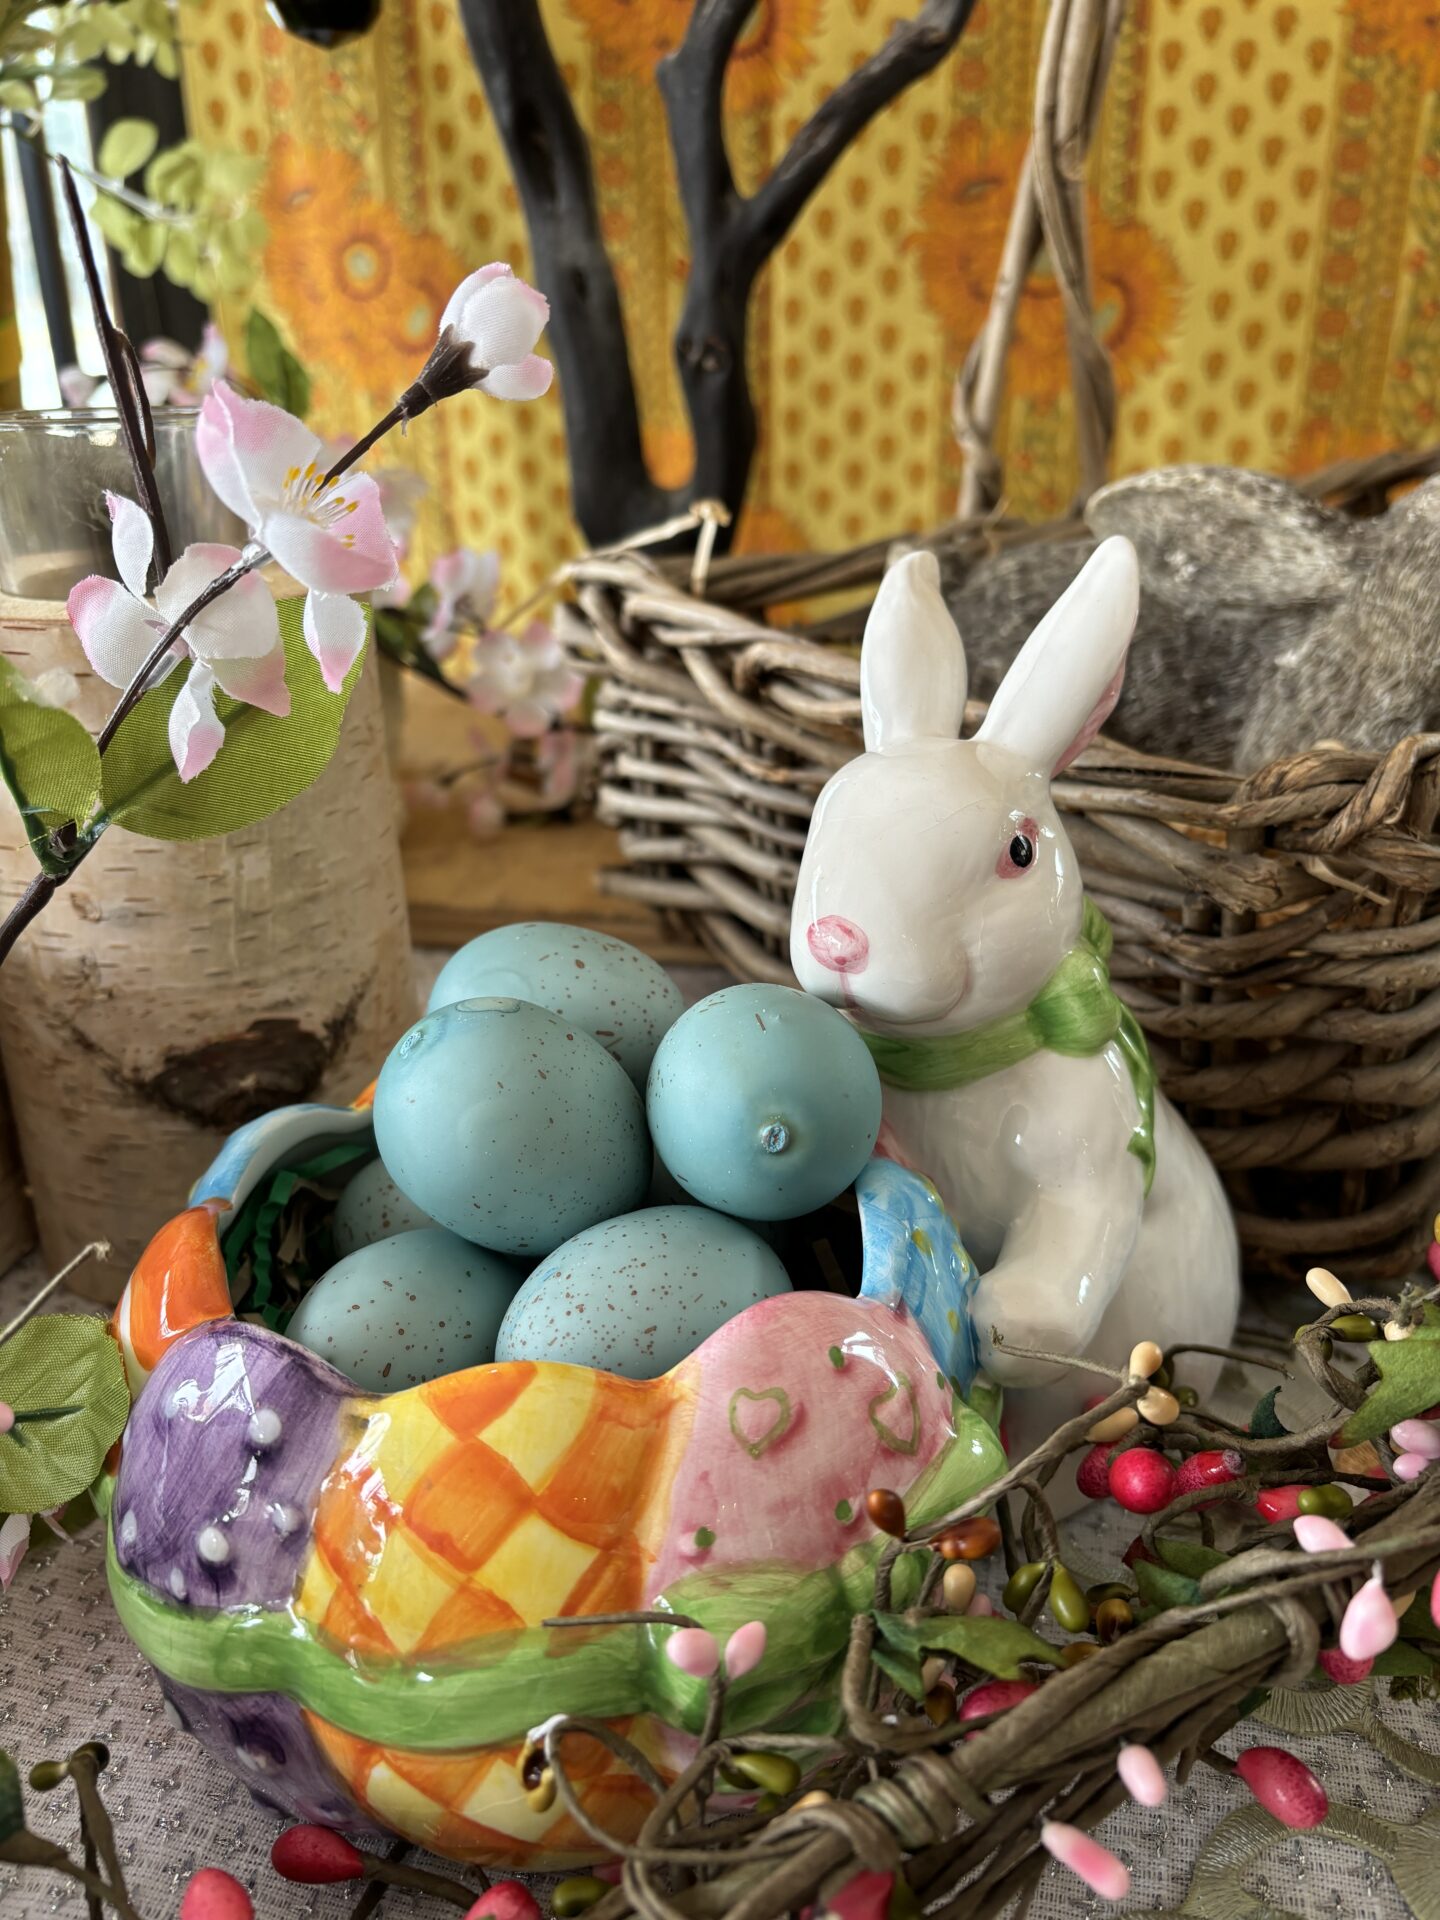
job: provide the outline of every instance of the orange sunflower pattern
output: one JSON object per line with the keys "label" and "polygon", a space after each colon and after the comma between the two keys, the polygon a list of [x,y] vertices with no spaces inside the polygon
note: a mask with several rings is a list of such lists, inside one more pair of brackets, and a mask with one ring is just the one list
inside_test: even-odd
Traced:
{"label": "orange sunflower pattern", "polygon": [[[992,134],[971,118],[957,124],[924,191],[912,240],[926,296],[957,359],[968,350],[987,315],[1025,147],[1024,138]],[[1183,287],[1179,270],[1169,248],[1141,221],[1114,222],[1105,216],[1092,196],[1089,207],[1096,328],[1110,355],[1120,393],[1130,392],[1139,376],[1165,364],[1183,309]],[[1030,278],[1019,305],[1008,375],[1014,392],[1036,400],[1053,400],[1069,388],[1065,319],[1057,284],[1042,262]]]}
{"label": "orange sunflower pattern", "polygon": [[435,234],[411,230],[392,206],[370,195],[360,164],[344,151],[306,146],[285,135],[275,144],[260,203],[271,231],[265,254],[265,269],[274,304],[287,324],[301,358],[329,372],[350,387],[370,395],[391,396],[410,383],[433,344],[441,311],[465,271],[456,253]]}
{"label": "orange sunflower pattern", "polygon": [[[824,0],[762,0],[741,35],[727,69],[725,103],[737,115],[773,105],[791,81],[810,70],[824,23]],[[694,8],[694,0],[568,0],[569,8],[615,77],[650,82],[658,61],[678,47]]]}
{"label": "orange sunflower pattern", "polygon": [[1418,70],[1422,87],[1428,90],[1440,88],[1440,0],[1346,0],[1344,12],[1351,26],[1353,53],[1362,57],[1387,55]]}

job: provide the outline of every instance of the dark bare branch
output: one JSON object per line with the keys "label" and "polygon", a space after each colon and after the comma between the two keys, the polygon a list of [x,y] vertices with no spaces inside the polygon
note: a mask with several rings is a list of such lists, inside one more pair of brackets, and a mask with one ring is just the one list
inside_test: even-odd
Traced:
{"label": "dark bare branch", "polygon": [[671,501],[649,478],[642,448],[638,408],[615,278],[602,236],[588,146],[551,48],[536,0],[460,0],[462,21],[520,194],[533,250],[533,278],[551,301],[549,340],[557,368],[569,447],[575,514],[591,543],[602,545],[665,518]]}

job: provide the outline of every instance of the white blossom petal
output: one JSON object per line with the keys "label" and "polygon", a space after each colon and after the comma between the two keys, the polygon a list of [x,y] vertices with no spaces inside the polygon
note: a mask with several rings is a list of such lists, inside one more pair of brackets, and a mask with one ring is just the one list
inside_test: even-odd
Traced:
{"label": "white blossom petal", "polygon": [[165,629],[151,608],[118,583],[99,576],[88,576],[73,587],[67,602],[68,616],[94,671],[112,686],[126,687],[151,654]]}
{"label": "white blossom petal", "polygon": [[460,282],[443,310],[438,330],[443,333],[446,327],[458,323],[466,302],[481,288],[497,278],[513,278],[513,270],[507,262],[492,262],[473,272]]}
{"label": "white blossom petal", "polygon": [[320,664],[324,682],[332,693],[342,689],[346,676],[363,649],[366,636],[366,623],[363,610],[358,603],[344,595],[312,591],[307,596],[302,620],[303,633],[308,647]]}
{"label": "white blossom petal", "polygon": [[[255,658],[269,653],[278,640],[278,617],[273,596],[257,574],[247,574],[217,598],[186,626],[184,638],[194,655],[201,660]],[[219,543],[195,543],[176,560],[155,594],[158,608],[169,624],[175,622],[211,583],[229,570],[241,557],[236,549]]]}
{"label": "white blossom petal", "polygon": [[14,1514],[6,1517],[0,1525],[0,1591],[8,1588],[28,1550],[31,1528],[31,1516],[24,1514]]}
{"label": "white blossom petal", "polygon": [[276,642],[270,652],[260,657],[217,657],[208,663],[221,690],[233,699],[240,700],[281,718],[287,717],[291,710],[291,699],[285,676],[285,651],[279,640],[277,625]]}
{"label": "white blossom petal", "polygon": [[526,401],[540,398],[549,390],[553,377],[553,364],[541,356],[530,354],[512,365],[497,365],[476,385],[491,397],[504,401]]}
{"label": "white blossom petal", "polygon": [[492,278],[469,293],[449,322],[454,333],[470,345],[473,362],[490,369],[523,361],[531,353],[549,317],[549,304],[543,295],[512,274]]}
{"label": "white blossom petal", "polygon": [[202,405],[196,431],[197,455],[213,490],[255,532],[266,511],[278,508],[288,487],[314,466],[322,446],[317,436],[293,415],[266,402],[244,399],[222,381],[216,384]]}
{"label": "white blossom petal", "polygon": [[106,491],[105,498],[112,523],[112,550],[120,578],[133,596],[143,600],[148,592],[150,570],[154,548],[153,529],[148,515],[131,499]]}
{"label": "white blossom petal", "polygon": [[223,741],[224,731],[215,710],[215,676],[208,666],[198,663],[191,669],[177,696],[169,716],[169,742],[180,780],[187,783],[204,771],[213,761]]}

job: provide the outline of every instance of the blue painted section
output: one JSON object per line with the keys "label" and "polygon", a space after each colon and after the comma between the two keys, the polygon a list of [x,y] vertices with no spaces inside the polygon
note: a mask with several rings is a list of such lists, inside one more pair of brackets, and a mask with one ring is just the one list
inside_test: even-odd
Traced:
{"label": "blue painted section", "polygon": [[863,1242],[863,1282],[860,1297],[904,1307],[920,1325],[939,1368],[967,1393],[977,1372],[977,1355],[969,1308],[979,1274],[932,1182],[886,1158],[874,1157],[868,1162],[856,1182]]}
{"label": "blue painted section", "polygon": [[228,1137],[208,1169],[192,1186],[189,1203],[222,1198],[237,1210],[263,1178],[288,1161],[318,1156],[332,1146],[374,1135],[371,1112],[312,1103],[278,1108],[240,1127]]}

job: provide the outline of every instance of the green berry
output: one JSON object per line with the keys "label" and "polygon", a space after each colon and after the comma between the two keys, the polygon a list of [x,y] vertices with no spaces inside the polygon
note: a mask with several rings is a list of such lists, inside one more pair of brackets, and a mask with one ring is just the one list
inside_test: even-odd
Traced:
{"label": "green berry", "polygon": [[1057,1565],[1053,1573],[1048,1599],[1050,1611],[1060,1626],[1068,1632],[1081,1632],[1089,1626],[1090,1609],[1083,1593],[1071,1573],[1063,1566]]}
{"label": "green berry", "polygon": [[1003,1605],[1013,1613],[1019,1614],[1046,1570],[1046,1562],[1024,1563],[1016,1569],[1007,1582],[1002,1595]]}

